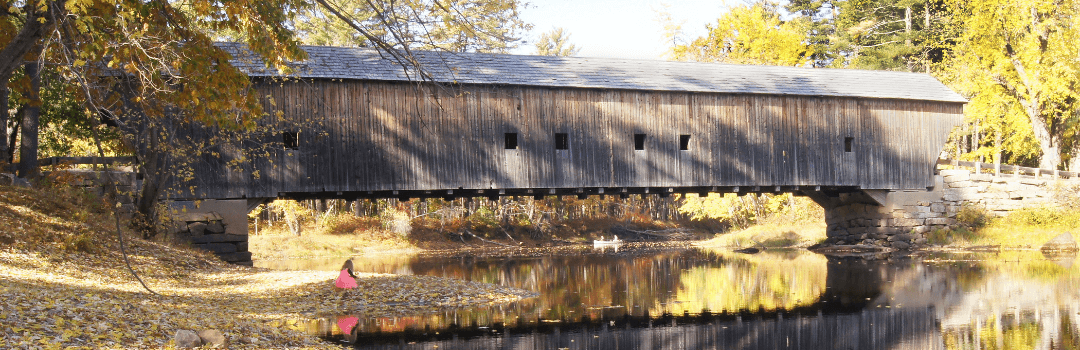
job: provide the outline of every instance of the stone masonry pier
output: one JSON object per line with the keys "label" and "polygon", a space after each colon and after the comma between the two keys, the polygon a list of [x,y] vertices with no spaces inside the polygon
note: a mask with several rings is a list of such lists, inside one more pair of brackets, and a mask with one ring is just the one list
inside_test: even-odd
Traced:
{"label": "stone masonry pier", "polygon": [[966,207],[982,210],[993,215],[1003,215],[1016,209],[1047,206],[1057,206],[1070,193],[1075,193],[1080,186],[1080,181],[1053,176],[1028,176],[1016,174],[1003,174],[999,176],[965,169],[938,170],[935,176],[935,185],[927,191],[906,191],[864,190],[832,196],[812,193],[807,195],[824,208],[827,227],[827,239],[825,243],[829,245],[869,245],[901,249],[920,248],[926,245],[926,234],[936,230],[954,228],[961,224],[956,217]]}

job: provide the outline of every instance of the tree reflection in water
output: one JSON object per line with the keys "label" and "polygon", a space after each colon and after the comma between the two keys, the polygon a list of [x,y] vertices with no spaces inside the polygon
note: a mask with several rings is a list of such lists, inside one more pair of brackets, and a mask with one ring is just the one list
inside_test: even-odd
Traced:
{"label": "tree reflection in water", "polygon": [[435,314],[393,318],[367,318],[359,314],[359,324],[347,336],[334,326],[337,316],[314,321],[309,326],[311,331],[355,342],[356,347],[477,348],[703,348],[767,349],[786,348],[915,349],[1076,349],[1080,338],[1076,318],[1080,308],[1080,264],[1073,264],[1074,257],[1045,257],[1036,252],[1008,252],[990,255],[936,255],[875,260],[829,258],[806,252],[775,252],[747,255],[718,250],[640,247],[600,253],[589,248],[450,256],[417,256],[383,265],[375,262],[357,263],[380,272],[415,273],[487,282],[539,291],[541,297],[512,304],[443,311]]}

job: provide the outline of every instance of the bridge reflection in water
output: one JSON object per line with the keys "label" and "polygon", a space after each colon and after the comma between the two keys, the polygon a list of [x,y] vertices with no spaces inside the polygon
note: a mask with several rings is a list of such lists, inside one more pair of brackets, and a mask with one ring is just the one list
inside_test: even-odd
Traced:
{"label": "bridge reflection in water", "polygon": [[309,330],[363,348],[522,349],[540,348],[599,349],[663,348],[668,349],[724,348],[729,349],[1047,349],[1077,348],[1080,337],[1075,321],[1080,308],[1080,274],[1070,258],[1051,260],[1036,252],[1010,253],[959,258],[950,255],[894,258],[887,260],[830,259],[806,252],[743,254],[695,249],[633,249],[625,252],[600,254],[585,250],[513,256],[496,254],[485,257],[415,257],[395,262],[366,261],[365,266],[372,271],[445,276],[502,284],[540,291],[541,297],[509,305],[450,310],[434,314],[392,318],[368,318],[358,314],[359,324],[350,334],[342,334],[336,323],[340,316],[329,316],[308,323]]}

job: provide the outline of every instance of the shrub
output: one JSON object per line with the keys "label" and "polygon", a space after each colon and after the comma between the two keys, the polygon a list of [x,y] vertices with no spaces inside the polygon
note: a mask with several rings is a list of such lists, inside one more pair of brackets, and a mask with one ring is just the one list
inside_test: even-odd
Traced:
{"label": "shrub", "polygon": [[956,215],[957,222],[966,227],[976,229],[986,226],[991,220],[992,216],[986,208],[980,205],[974,205],[964,204]]}
{"label": "shrub", "polygon": [[1046,227],[1060,225],[1067,225],[1075,223],[1077,215],[1070,215],[1066,211],[1059,208],[1042,206],[1042,207],[1024,208],[1010,212],[1005,218],[1006,222],[1018,225],[1023,225],[1041,227]]}
{"label": "shrub", "polygon": [[408,236],[412,229],[410,216],[404,211],[393,208],[387,208],[380,213],[379,218],[382,224],[383,228],[404,237]]}
{"label": "shrub", "polygon": [[382,229],[382,223],[379,218],[365,217],[359,217],[355,216],[350,213],[335,213],[326,216],[322,221],[322,225],[320,229],[322,233],[335,235],[356,234],[378,228]]}

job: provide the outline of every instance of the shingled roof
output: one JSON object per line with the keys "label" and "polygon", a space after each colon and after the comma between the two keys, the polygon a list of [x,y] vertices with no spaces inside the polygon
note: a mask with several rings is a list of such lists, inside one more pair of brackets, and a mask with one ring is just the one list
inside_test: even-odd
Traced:
{"label": "shingled roof", "polygon": [[[832,96],[921,100],[965,103],[965,99],[928,74],[844,69],[825,69],[607,58],[566,57],[424,51],[413,51],[417,59],[434,80],[445,83],[643,90],[815,96]],[[301,46],[310,55],[308,60],[296,63],[296,77],[393,81],[410,81],[401,66],[373,49],[318,46]],[[277,70],[268,68],[241,44],[220,42],[219,46],[233,54],[233,64],[251,76],[280,76]]]}

